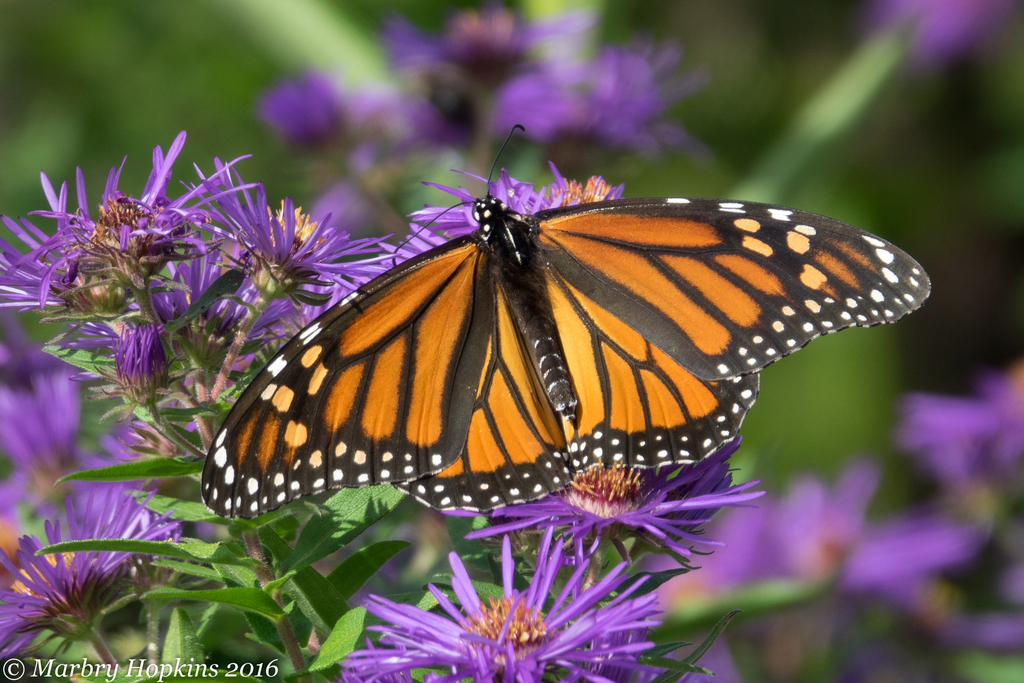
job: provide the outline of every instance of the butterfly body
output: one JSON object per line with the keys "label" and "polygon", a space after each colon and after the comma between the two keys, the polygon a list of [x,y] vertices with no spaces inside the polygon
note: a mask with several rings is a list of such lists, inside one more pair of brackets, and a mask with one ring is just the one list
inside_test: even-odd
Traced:
{"label": "butterfly body", "polygon": [[203,474],[203,500],[220,515],[256,516],[299,496],[338,487],[392,482],[434,507],[485,510],[534,498],[567,485],[573,471],[599,464],[647,467],[700,460],[733,438],[758,392],[758,370],[820,336],[843,328],[893,322],[920,305],[929,292],[928,278],[913,259],[886,241],[832,219],[776,206],[706,199],[627,199],[549,209],[532,215],[517,213],[491,196],[472,206],[479,229],[396,267],[333,308],[290,340],[246,389],[216,437]]}

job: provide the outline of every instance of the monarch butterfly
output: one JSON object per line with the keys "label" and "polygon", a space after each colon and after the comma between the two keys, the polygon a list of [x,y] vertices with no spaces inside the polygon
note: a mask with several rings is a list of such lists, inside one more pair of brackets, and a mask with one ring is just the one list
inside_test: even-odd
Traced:
{"label": "monarch butterfly", "polygon": [[699,461],[733,438],[758,392],[759,370],[819,336],[844,328],[893,322],[919,306],[929,294],[930,280],[915,260],[883,239],[827,217],[765,204],[709,199],[660,198],[618,199],[518,214],[491,194],[472,203],[478,229],[398,265],[337,304],[291,339],[247,387],[215,438],[203,472],[202,494],[209,509],[226,516],[255,517],[300,496],[339,487],[394,483],[432,507],[487,510],[536,498],[567,485],[574,471],[595,465],[644,467]]}

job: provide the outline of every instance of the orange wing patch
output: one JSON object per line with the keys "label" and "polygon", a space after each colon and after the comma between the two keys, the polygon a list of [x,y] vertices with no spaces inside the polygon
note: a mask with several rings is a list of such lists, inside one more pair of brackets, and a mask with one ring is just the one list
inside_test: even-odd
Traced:
{"label": "orange wing patch", "polygon": [[395,285],[385,294],[366,308],[361,315],[353,319],[342,334],[340,340],[340,350],[343,356],[352,356],[371,348],[408,321],[413,314],[424,305],[467,259],[468,250],[475,250],[475,246],[470,245],[462,249],[452,251],[428,263],[429,268],[423,267]]}
{"label": "orange wing patch", "polygon": [[556,240],[551,238],[556,244],[593,270],[614,281],[640,299],[662,311],[669,319],[673,320],[701,351],[709,355],[715,355],[724,351],[732,338],[729,330],[722,325],[682,292],[646,258],[634,252],[566,233],[559,233]]}
{"label": "orange wing patch", "polygon": [[572,233],[611,240],[626,240],[654,246],[677,248],[718,246],[722,240],[715,228],[705,222],[674,218],[649,217],[627,214],[593,214],[551,219],[540,224],[543,230],[554,230],[563,234]]}
{"label": "orange wing patch", "polygon": [[371,439],[380,440],[390,438],[396,424],[401,397],[400,392],[407,348],[407,335],[402,335],[390,343],[377,358],[370,381],[362,415],[362,430]]}
{"label": "orange wing patch", "polygon": [[694,258],[675,256],[661,256],[662,260],[685,279],[692,284],[716,307],[735,323],[745,327],[753,325],[758,319],[761,308],[748,294],[708,266]]}

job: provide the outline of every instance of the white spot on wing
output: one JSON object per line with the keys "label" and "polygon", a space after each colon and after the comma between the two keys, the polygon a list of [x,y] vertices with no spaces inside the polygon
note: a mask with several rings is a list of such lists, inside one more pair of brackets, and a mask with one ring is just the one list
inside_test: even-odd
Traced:
{"label": "white spot on wing", "polygon": [[275,377],[287,366],[287,361],[283,356],[279,356],[268,368],[269,372]]}

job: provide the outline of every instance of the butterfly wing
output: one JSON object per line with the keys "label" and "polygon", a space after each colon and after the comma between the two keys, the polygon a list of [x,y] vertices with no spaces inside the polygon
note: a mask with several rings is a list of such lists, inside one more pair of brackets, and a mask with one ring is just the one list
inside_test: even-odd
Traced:
{"label": "butterfly wing", "polygon": [[296,497],[332,488],[411,480],[436,473],[449,466],[466,443],[475,396],[493,328],[495,306],[486,257],[467,236],[410,261],[367,285],[352,300],[336,305],[287,343],[250,384],[217,434],[204,469],[202,489],[205,503],[220,515],[252,517],[275,508]]}
{"label": "butterfly wing", "polygon": [[577,434],[568,446],[568,456],[577,469],[596,464],[650,467],[673,462],[695,462],[735,437],[745,415],[756,399],[759,381],[757,373],[715,381],[699,379],[648,340],[644,336],[552,271],[548,283],[548,290],[565,357],[579,400],[577,411]]}
{"label": "butterfly wing", "polygon": [[632,328],[692,374],[704,380],[722,380],[753,372],[796,350],[818,336],[852,326],[868,326],[895,321],[919,306],[929,293],[930,283],[921,266],[897,247],[864,231],[819,215],[762,204],[700,199],[630,199],[553,209],[535,214],[540,226],[539,240],[551,265],[567,283]]}
{"label": "butterfly wing", "polygon": [[495,306],[491,333],[486,342],[486,359],[475,385],[475,400],[466,444],[458,460],[441,472],[428,478],[398,486],[427,504],[440,509],[455,507],[472,510],[487,510],[536,498],[565,486],[571,476],[563,459],[566,443],[560,426],[540,387],[501,285],[495,282],[493,299]]}

